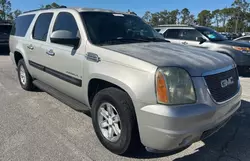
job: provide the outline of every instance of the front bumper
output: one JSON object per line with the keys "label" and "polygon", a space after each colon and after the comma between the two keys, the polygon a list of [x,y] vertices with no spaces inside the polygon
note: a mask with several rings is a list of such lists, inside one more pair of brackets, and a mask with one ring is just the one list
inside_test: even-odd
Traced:
{"label": "front bumper", "polygon": [[215,132],[223,126],[237,110],[241,104],[241,92],[242,94],[241,86],[238,93],[232,98],[226,102],[222,104],[218,104],[212,100],[206,89],[198,87],[197,85],[198,93],[204,93],[197,95],[198,99],[197,103],[195,104],[176,106],[156,105],[149,105],[143,106],[143,103],[138,103],[142,108],[137,113],[137,117],[140,135],[142,144],[148,148],[157,150],[162,151],[169,151],[177,149],[188,146],[195,142],[205,138],[209,136]]}

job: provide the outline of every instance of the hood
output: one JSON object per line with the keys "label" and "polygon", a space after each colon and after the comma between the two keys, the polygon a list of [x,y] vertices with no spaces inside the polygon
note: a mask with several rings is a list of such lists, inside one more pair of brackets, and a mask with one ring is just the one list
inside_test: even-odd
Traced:
{"label": "hood", "polygon": [[250,44],[248,43],[241,42],[239,41],[234,41],[226,40],[224,41],[219,41],[214,43],[221,44],[231,46],[248,47],[250,47]]}
{"label": "hood", "polygon": [[162,42],[154,42],[150,43],[140,43],[128,44],[114,45],[102,46],[104,48],[121,53],[126,55],[131,56],[150,63],[155,65],[159,67],[166,67],[170,66],[179,67],[183,68],[188,71],[191,76],[201,76],[205,72],[214,70],[226,67],[233,64],[233,60],[229,57],[220,53],[215,52],[204,49],[197,48],[186,46],[168,43]]}

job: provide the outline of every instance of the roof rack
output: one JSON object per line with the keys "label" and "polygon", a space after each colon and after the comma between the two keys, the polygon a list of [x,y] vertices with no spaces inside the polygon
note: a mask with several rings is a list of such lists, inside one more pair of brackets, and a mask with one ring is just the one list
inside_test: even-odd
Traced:
{"label": "roof rack", "polygon": [[50,9],[44,8],[38,9],[26,11],[22,13],[27,13],[32,12],[45,10],[54,9],[67,8],[67,7],[63,5],[58,8],[48,8]]}

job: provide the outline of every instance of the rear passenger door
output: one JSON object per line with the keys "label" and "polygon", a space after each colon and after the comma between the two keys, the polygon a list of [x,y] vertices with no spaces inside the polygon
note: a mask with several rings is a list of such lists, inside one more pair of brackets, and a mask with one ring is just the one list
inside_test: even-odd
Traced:
{"label": "rear passenger door", "polygon": [[41,47],[46,44],[47,37],[48,33],[48,30],[50,26],[53,15],[53,13],[49,12],[47,13],[41,13],[36,20],[35,24],[32,31],[30,32],[32,33],[30,39],[32,39],[28,42],[27,47],[29,58],[29,62],[28,62],[31,68],[32,72],[32,74],[34,77],[43,81],[46,81],[47,79],[46,75],[43,71],[43,67],[45,63],[46,65],[46,55],[44,54],[45,50]]}
{"label": "rear passenger door", "polygon": [[[44,58],[45,62],[44,64],[46,68],[46,72],[49,76],[47,83],[58,90],[84,103],[86,103],[82,101],[83,95],[82,81],[83,73],[83,61],[85,60],[84,53],[78,54],[78,47],[74,47],[70,45],[66,45],[54,43],[51,42],[49,37],[46,43],[42,45]],[[60,30],[65,30],[71,32],[75,37],[79,37],[81,39],[79,28],[76,20],[72,13],[66,12],[59,12],[55,17],[54,22],[50,30],[50,36],[54,32]],[[77,22],[80,23],[80,21]]]}
{"label": "rear passenger door", "polygon": [[163,35],[165,39],[170,41],[172,43],[180,44],[180,37],[181,29],[167,29]]}

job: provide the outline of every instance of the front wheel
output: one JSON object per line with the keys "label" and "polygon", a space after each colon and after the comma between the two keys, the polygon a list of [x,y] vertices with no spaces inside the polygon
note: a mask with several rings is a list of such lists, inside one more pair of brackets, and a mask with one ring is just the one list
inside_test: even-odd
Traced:
{"label": "front wheel", "polygon": [[140,145],[138,134],[138,128],[133,105],[131,100],[127,93],[119,89],[111,87],[100,91],[94,98],[92,106],[92,119],[94,128],[98,138],[103,145],[112,152],[118,154],[124,154],[131,151],[133,149],[138,145]]}

